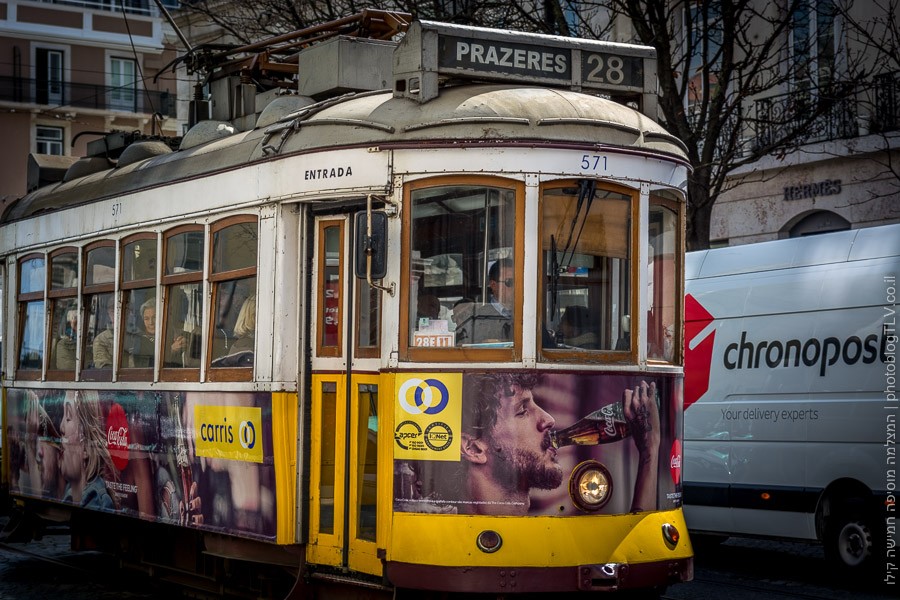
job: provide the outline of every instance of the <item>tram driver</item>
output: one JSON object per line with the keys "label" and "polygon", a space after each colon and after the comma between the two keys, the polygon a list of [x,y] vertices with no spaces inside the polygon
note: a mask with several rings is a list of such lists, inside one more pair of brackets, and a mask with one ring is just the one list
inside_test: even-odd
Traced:
{"label": "tram driver", "polygon": [[456,324],[456,344],[511,342],[513,329],[512,322],[514,303],[514,264],[511,259],[505,258],[496,261],[490,266],[488,274],[488,287],[489,295],[483,301],[462,303],[454,308],[453,317]]}

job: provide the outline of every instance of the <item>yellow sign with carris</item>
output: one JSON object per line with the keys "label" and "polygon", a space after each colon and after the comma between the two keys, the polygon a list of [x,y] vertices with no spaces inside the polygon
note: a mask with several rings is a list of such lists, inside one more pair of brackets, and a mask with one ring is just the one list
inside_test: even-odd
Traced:
{"label": "yellow sign with carris", "polygon": [[198,456],[262,463],[263,459],[262,426],[262,410],[258,407],[224,406],[202,406],[195,406],[194,414],[195,432],[195,451]]}

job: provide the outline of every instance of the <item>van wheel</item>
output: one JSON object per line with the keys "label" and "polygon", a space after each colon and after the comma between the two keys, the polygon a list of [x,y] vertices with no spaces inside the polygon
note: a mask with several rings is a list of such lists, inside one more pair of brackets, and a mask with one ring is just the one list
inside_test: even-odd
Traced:
{"label": "van wheel", "polygon": [[825,546],[826,556],[835,566],[846,574],[857,574],[872,568],[875,561],[873,554],[875,545],[873,531],[869,520],[859,515],[853,515],[846,513],[840,513],[830,519],[825,532]]}

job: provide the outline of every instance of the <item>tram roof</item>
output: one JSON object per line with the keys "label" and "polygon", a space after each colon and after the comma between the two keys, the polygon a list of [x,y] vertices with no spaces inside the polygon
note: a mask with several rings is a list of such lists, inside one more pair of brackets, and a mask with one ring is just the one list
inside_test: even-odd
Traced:
{"label": "tram roof", "polygon": [[[393,96],[390,92],[353,94],[346,97],[311,104],[288,114],[269,126],[229,135],[188,149],[167,153],[36,190],[16,203],[3,218],[8,221],[105,198],[118,197],[142,189],[186,179],[201,177],[291,154],[350,147],[438,145],[444,143],[465,144],[567,145],[625,149],[663,155],[686,162],[683,145],[654,121],[635,110],[604,98],[562,89],[479,84],[443,88],[439,96],[425,104]],[[286,130],[284,141],[277,153],[272,151]]]}

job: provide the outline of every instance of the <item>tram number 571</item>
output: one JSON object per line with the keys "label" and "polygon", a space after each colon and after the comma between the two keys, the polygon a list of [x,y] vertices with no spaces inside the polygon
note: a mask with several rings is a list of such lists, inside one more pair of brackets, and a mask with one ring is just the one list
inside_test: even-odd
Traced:
{"label": "tram number 571", "polygon": [[604,155],[592,155],[584,154],[581,159],[581,166],[582,170],[603,171],[607,171],[607,161],[608,157]]}

